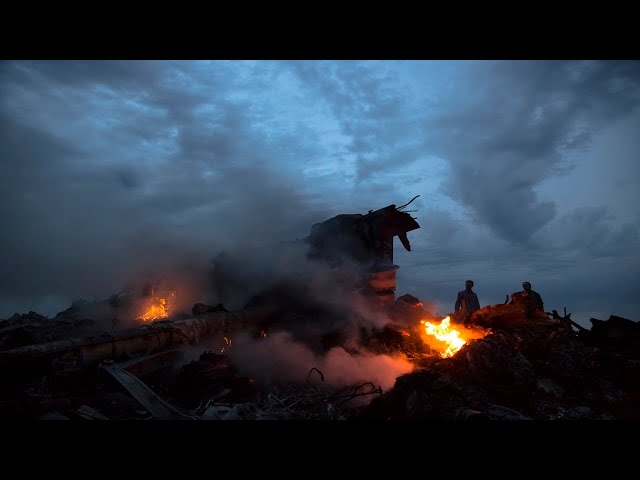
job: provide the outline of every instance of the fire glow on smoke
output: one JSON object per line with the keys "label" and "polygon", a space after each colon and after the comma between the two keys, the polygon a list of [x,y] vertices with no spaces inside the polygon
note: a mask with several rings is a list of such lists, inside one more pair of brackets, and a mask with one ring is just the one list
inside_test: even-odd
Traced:
{"label": "fire glow on smoke", "polygon": [[450,317],[446,316],[439,324],[424,320],[420,320],[424,326],[425,340],[432,348],[438,351],[443,358],[451,357],[461,349],[469,340],[483,337],[489,332],[479,329],[459,329],[452,325]]}

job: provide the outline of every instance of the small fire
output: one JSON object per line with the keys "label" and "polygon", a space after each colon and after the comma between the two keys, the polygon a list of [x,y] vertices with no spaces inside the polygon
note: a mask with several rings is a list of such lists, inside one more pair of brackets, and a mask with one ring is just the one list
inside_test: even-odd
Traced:
{"label": "small fire", "polygon": [[153,321],[161,319],[168,318],[169,314],[169,306],[168,299],[171,300],[175,296],[175,292],[172,292],[167,299],[159,297],[154,297],[153,301],[144,314],[140,315],[138,319],[146,322]]}
{"label": "small fire", "polygon": [[[471,338],[482,338],[488,333],[480,330],[470,330],[464,333],[452,326],[450,317],[447,316],[438,324],[423,320],[420,322],[425,325],[425,330],[426,335],[437,340],[438,348],[440,355],[444,358],[450,357],[457,353]],[[430,340],[426,343],[432,343]]]}

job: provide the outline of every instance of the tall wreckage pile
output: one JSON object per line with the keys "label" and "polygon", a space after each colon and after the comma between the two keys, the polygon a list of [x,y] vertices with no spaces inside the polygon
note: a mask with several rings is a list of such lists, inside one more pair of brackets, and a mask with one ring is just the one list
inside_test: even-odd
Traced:
{"label": "tall wreckage pile", "polygon": [[[515,294],[509,304],[486,306],[463,321],[455,316],[437,317],[411,294],[395,298],[397,266],[393,264],[393,240],[396,235],[406,250],[412,250],[406,233],[421,227],[404,209],[408,204],[398,207],[393,205],[362,215],[340,215],[313,226],[309,236],[301,240],[308,248],[308,257],[340,273],[348,265],[357,267],[357,278],[349,284],[348,299],[359,308],[345,308],[344,302],[327,302],[303,282],[280,281],[253,296],[240,311],[229,311],[222,305],[194,304],[190,314],[172,312],[173,292],[150,287],[142,293],[123,292],[102,302],[77,302],[51,319],[32,312],[0,321],[0,417],[5,419],[96,420],[122,419],[151,420],[422,419],[468,421],[513,420],[588,420],[640,419],[640,323],[612,315],[608,320],[591,319],[590,331],[571,320],[570,314],[534,312]],[[254,378],[245,362],[239,369],[234,352],[241,338],[255,352],[270,344],[274,352],[302,344],[311,352],[294,376]],[[355,359],[369,366],[356,377],[335,378],[341,362]],[[394,362],[398,367],[394,383],[383,389],[376,374]],[[249,367],[260,368],[266,359],[277,365],[280,356],[256,357]],[[327,370],[317,360],[332,354],[339,367]],[[296,343],[268,343],[287,335],[295,337]]]}

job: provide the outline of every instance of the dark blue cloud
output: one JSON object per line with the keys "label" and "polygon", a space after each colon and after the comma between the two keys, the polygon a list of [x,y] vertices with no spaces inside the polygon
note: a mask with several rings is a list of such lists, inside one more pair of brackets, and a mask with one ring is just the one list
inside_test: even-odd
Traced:
{"label": "dark blue cloud", "polygon": [[430,144],[437,154],[451,160],[453,172],[447,191],[474,213],[478,222],[489,226],[501,237],[511,242],[528,243],[533,235],[557,215],[553,202],[540,199],[535,190],[540,183],[557,173],[567,153],[583,150],[588,147],[594,134],[607,125],[632,113],[640,102],[640,65],[636,62],[607,62],[513,61],[509,62],[488,62],[468,71],[458,88],[443,100],[437,112],[425,122]]}
{"label": "dark blue cloud", "polygon": [[[393,62],[309,61],[305,62],[21,61],[0,63],[0,222],[5,233],[0,238],[0,317],[58,299],[63,304],[79,296],[105,297],[151,265],[171,267],[186,256],[198,264],[226,247],[258,253],[260,241],[276,241],[305,236],[312,224],[339,213],[363,212],[422,195],[413,205],[423,229],[412,233],[413,252],[397,254],[402,263],[401,284],[443,301],[469,276],[488,287],[484,298],[500,298],[523,280],[548,282],[545,288],[581,301],[609,295],[621,304],[638,306],[621,283],[640,270],[630,255],[638,246],[638,212],[632,209],[638,138],[632,134],[640,100],[639,62]],[[579,177],[581,156],[590,154],[595,139],[604,151],[616,156],[616,188],[589,199],[587,185],[571,185],[570,179]],[[577,199],[569,209],[544,187],[550,179],[562,179]],[[602,265],[616,266],[628,264],[628,276],[619,280]],[[564,287],[561,278],[580,279],[589,285],[582,289]],[[604,131],[627,132],[612,140],[602,141]],[[598,171],[607,176],[608,158],[601,158]]]}

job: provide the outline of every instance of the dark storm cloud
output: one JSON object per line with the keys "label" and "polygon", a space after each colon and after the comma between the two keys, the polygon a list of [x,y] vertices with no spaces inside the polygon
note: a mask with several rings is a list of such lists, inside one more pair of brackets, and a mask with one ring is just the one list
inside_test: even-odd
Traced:
{"label": "dark storm cloud", "polygon": [[123,166],[122,168],[117,169],[114,172],[115,179],[126,189],[134,189],[140,187],[142,184],[142,178],[140,174],[130,167]]}
{"label": "dark storm cloud", "polygon": [[451,161],[453,172],[448,191],[475,214],[478,222],[489,226],[501,237],[512,242],[527,243],[533,234],[555,217],[557,209],[553,202],[540,200],[534,188],[542,182],[566,168],[563,155],[588,148],[594,133],[632,112],[640,102],[640,64],[636,62],[568,62],[554,61],[542,62],[517,61],[483,64],[476,67],[457,87],[453,94],[464,101],[445,98],[446,106],[426,123],[428,131],[428,144],[440,155]]}
{"label": "dark storm cloud", "polygon": [[95,84],[103,84],[118,88],[132,87],[139,88],[145,84],[152,85],[158,79],[158,74],[167,68],[166,62],[143,61],[87,61],[81,60],[55,61],[30,61],[11,63],[6,62],[3,70],[4,80],[23,84],[27,87],[41,87],[45,84],[53,85],[63,85],[75,87],[83,87]]}
{"label": "dark storm cloud", "polygon": [[578,255],[594,259],[602,257],[624,257],[634,255],[640,248],[638,225],[627,223],[616,224],[615,217],[606,206],[590,207],[578,207],[559,218],[555,225],[557,229],[547,229],[540,233],[546,235],[546,240],[538,239],[538,241],[557,253],[573,252]]}
{"label": "dark storm cloud", "polygon": [[[598,197],[568,211],[551,196],[540,196],[538,189],[548,179],[570,174],[581,167],[581,156],[588,154],[594,138],[631,118],[640,103],[640,64],[636,62],[515,62],[473,62],[458,64],[453,72],[448,65],[437,62],[410,66],[417,71],[413,89],[402,89],[401,74],[392,67],[377,69],[377,65],[330,64],[297,64],[298,73],[314,92],[320,92],[333,109],[344,132],[351,138],[350,153],[356,157],[355,190],[368,194],[367,198],[386,197],[395,191],[393,173],[404,170],[420,178],[433,167],[422,158],[431,154],[447,161],[451,170],[441,190],[465,208],[461,220],[431,207],[436,198],[424,196],[415,204],[423,229],[410,235],[414,249],[408,253],[399,248],[396,263],[406,266],[399,271],[399,288],[443,302],[454,292],[462,288],[467,277],[476,278],[484,290],[486,303],[502,302],[504,294],[517,290],[524,279],[539,283],[553,306],[565,301],[588,309],[614,298],[619,313],[637,312],[637,302],[625,286],[628,278],[614,274],[619,268],[638,273],[633,254],[638,248],[637,225],[617,219],[622,212],[606,206],[620,194],[611,190],[611,198]],[[615,159],[618,171],[634,171],[635,156],[626,154]],[[609,155],[622,154],[623,149],[611,144],[603,150]],[[569,186],[569,192],[591,188],[585,183]],[[421,96],[421,88],[431,82],[435,87]],[[606,165],[608,157],[596,160]],[[634,142],[629,135],[621,141]]]}
{"label": "dark storm cloud", "polygon": [[189,71],[188,64],[127,62],[5,62],[2,67],[1,188],[3,198],[0,209],[4,234],[0,238],[3,260],[0,264],[0,299],[5,317],[12,308],[24,310],[41,304],[45,296],[60,298],[60,308],[78,296],[104,298],[150,267],[161,271],[187,262],[205,268],[209,259],[223,249],[237,249],[262,242],[286,240],[307,234],[313,217],[306,207],[307,196],[299,191],[299,179],[281,167],[277,148],[266,142],[243,100],[229,100],[230,83],[223,64],[203,72]]}
{"label": "dark storm cloud", "polygon": [[[412,293],[422,299],[437,300],[440,313],[446,313],[452,310],[456,292],[464,287],[464,279],[474,278],[482,305],[502,303],[505,295],[520,290],[521,281],[529,280],[542,293],[548,311],[555,309],[561,311],[564,306],[575,313],[574,319],[589,328],[588,316],[606,319],[611,313],[639,320],[635,280],[640,269],[637,253],[640,249],[637,224],[617,222],[614,213],[605,207],[580,207],[561,216],[537,233],[533,242],[535,246],[516,244],[495,237],[489,229],[480,229],[469,222],[456,221],[444,212],[424,212],[423,231],[411,233],[413,252],[405,252],[397,245],[395,263],[401,265],[398,275],[399,293]],[[441,236],[439,230],[446,230],[449,225],[456,226]]]}
{"label": "dark storm cloud", "polygon": [[[491,227],[497,235],[511,242],[528,243],[533,235],[557,215],[557,207],[552,201],[540,199],[535,188],[544,180],[571,170],[565,156],[588,149],[594,133],[633,112],[640,102],[640,64],[636,62],[513,61],[509,62],[476,62],[461,65],[456,73],[443,81],[431,100],[422,101],[418,91],[407,88],[393,62],[354,63],[350,62],[291,62],[292,66],[304,83],[331,106],[344,133],[352,139],[347,149],[356,161],[355,183],[363,182],[392,170],[411,169],[415,172],[429,169],[429,163],[412,164],[426,155],[434,154],[451,162],[452,175],[444,191],[474,213],[474,222]],[[418,86],[449,67],[434,61],[418,79]]]}
{"label": "dark storm cloud", "polygon": [[612,299],[631,313],[638,305],[628,284],[638,273],[638,197],[632,186],[637,167],[640,69],[638,62],[515,61],[511,62],[286,62],[32,61],[0,63],[0,250],[0,317],[48,304],[63,308],[75,297],[107,297],[140,271],[183,264],[200,265],[223,249],[244,253],[247,263],[262,260],[262,244],[306,236],[312,224],[339,213],[363,213],[422,194],[411,206],[423,228],[409,234],[413,252],[396,247],[400,289],[446,304],[467,278],[475,279],[483,302],[499,302],[528,278],[556,305],[561,302],[593,308]]}
{"label": "dark storm cloud", "polygon": [[368,180],[374,173],[381,173],[388,169],[412,163],[416,159],[415,150],[417,140],[411,134],[419,134],[417,124],[412,124],[411,118],[407,118],[408,99],[400,88],[396,76],[376,67],[376,62],[360,64],[351,62],[291,62],[291,65],[304,83],[314,94],[318,94],[330,105],[344,133],[352,138],[345,152],[354,156],[356,165],[356,183]]}
{"label": "dark storm cloud", "polygon": [[[0,265],[0,289],[4,295],[14,295],[19,292],[26,293],[32,284],[36,287],[36,295],[40,293],[38,289],[48,284],[47,274],[42,272],[41,268],[47,269],[49,258],[41,247],[46,244],[47,231],[50,224],[47,217],[52,205],[47,193],[47,185],[64,181],[64,177],[56,167],[71,159],[78,157],[79,153],[47,133],[16,122],[3,113],[0,117],[0,142],[3,146],[2,161],[0,165],[0,189],[3,193],[4,201],[0,202],[0,218],[2,219],[3,233],[0,237],[0,249],[3,253]],[[28,211],[39,211],[44,215],[42,219],[29,219]]]}

